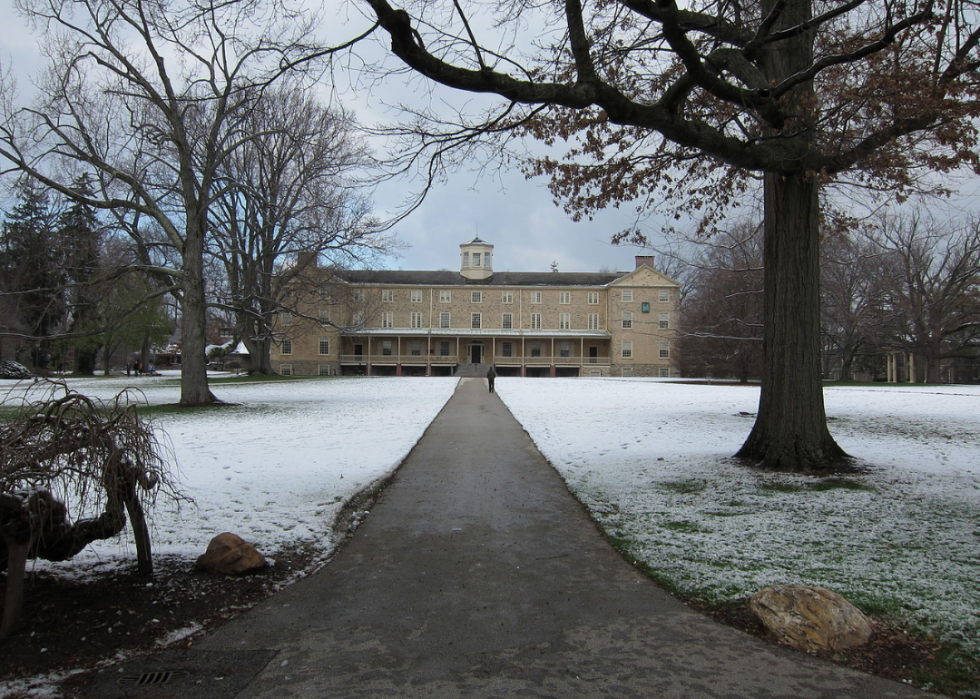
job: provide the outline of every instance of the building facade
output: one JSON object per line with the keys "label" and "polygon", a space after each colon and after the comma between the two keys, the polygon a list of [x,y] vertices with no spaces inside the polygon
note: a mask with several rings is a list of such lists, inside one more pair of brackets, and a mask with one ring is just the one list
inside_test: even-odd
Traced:
{"label": "building facade", "polygon": [[284,375],[452,375],[466,365],[494,364],[500,376],[676,376],[674,340],[680,285],[653,268],[654,257],[637,256],[635,270],[615,273],[493,272],[493,245],[476,238],[460,246],[460,271],[312,270],[291,295],[296,312],[280,314],[275,331],[277,340],[272,352],[272,366]]}

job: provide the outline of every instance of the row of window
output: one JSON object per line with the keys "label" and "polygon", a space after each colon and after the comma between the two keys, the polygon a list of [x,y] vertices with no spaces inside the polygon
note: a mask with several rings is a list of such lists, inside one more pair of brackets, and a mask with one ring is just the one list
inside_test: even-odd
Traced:
{"label": "row of window", "polygon": [[[335,368],[331,365],[322,365],[318,367],[318,374],[321,376],[335,375]],[[293,365],[289,364],[280,364],[279,374],[282,376],[291,376],[293,373]],[[668,378],[672,375],[670,367],[665,366],[659,368],[658,372],[660,377]],[[621,376],[626,377],[631,377],[634,375],[632,367],[624,367],[621,371]],[[602,376],[602,371],[597,369],[592,369],[589,375],[593,377],[598,377]]]}
{"label": "row of window", "polygon": [[[557,329],[564,330],[571,329],[571,313],[559,313]],[[478,329],[484,328],[482,313],[474,312],[470,314],[470,329]],[[416,311],[410,313],[410,328],[423,328],[423,313]],[[514,329],[514,313],[502,313],[500,328],[505,329]],[[529,329],[542,329],[542,313],[530,313],[529,318]],[[381,328],[394,328],[394,312],[382,312],[381,323]],[[588,314],[587,325],[588,330],[600,330],[600,314]],[[451,328],[451,313],[447,311],[439,313],[438,328]],[[633,312],[623,312],[621,322],[621,328],[628,329],[633,328]],[[662,329],[670,329],[669,313],[659,313],[658,327]]]}
{"label": "row of window", "polygon": [[[470,295],[470,303],[483,303],[485,292],[481,290],[471,290]],[[530,291],[529,296],[530,303],[540,305],[543,301],[543,291]],[[452,303],[452,290],[439,290],[439,303]],[[587,295],[587,304],[597,306],[600,302],[600,292],[590,291]],[[416,303],[421,303],[423,299],[423,293],[422,289],[410,290],[410,301]],[[514,304],[514,293],[510,291],[502,291],[500,300],[505,304]],[[382,289],[382,302],[394,302],[394,289]],[[571,304],[571,291],[559,291],[559,304]],[[658,298],[659,302],[666,303],[670,301],[670,291],[666,289],[660,289]],[[625,289],[621,293],[621,301],[626,302],[633,302],[633,290]],[[355,300],[363,300],[363,293],[360,289],[355,291]]]}
{"label": "row of window", "polygon": [[[422,355],[422,340],[409,340],[408,347],[410,355],[418,356]],[[623,341],[621,345],[621,357],[626,358],[633,358],[633,341]],[[659,345],[659,358],[670,358],[670,341],[661,341]],[[557,344],[560,357],[570,357],[571,343],[563,341]],[[322,337],[319,341],[319,355],[330,355],[330,340]],[[440,341],[438,345],[439,355],[449,357],[451,344],[449,341]],[[509,342],[502,342],[502,357],[512,357],[515,343]],[[292,339],[283,339],[281,349],[281,355],[292,355]],[[536,342],[529,343],[531,357],[541,357],[541,342]],[[393,345],[391,340],[381,340],[382,355],[391,355]]]}

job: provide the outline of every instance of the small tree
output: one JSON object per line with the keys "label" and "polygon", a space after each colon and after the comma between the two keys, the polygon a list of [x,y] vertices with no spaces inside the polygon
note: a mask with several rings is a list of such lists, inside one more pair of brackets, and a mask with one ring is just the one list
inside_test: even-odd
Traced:
{"label": "small tree", "polygon": [[127,512],[132,523],[140,575],[152,575],[152,559],[145,511],[159,492],[178,501],[182,498],[170,477],[166,452],[151,428],[137,417],[135,408],[118,395],[113,405],[105,405],[61,386],[65,394],[39,402],[25,409],[24,416],[0,427],[0,565],[9,571],[0,639],[13,631],[20,615],[26,562],[30,557],[58,561],[70,559],[94,541],[115,536],[125,527]]}

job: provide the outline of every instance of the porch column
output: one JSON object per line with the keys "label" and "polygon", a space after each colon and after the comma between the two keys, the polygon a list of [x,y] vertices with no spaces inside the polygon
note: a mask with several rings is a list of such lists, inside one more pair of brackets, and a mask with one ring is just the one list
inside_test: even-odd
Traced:
{"label": "porch column", "polygon": [[371,377],[372,373],[372,364],[371,359],[372,355],[371,350],[371,337],[369,334],[367,337],[367,344],[366,367],[366,375]]}

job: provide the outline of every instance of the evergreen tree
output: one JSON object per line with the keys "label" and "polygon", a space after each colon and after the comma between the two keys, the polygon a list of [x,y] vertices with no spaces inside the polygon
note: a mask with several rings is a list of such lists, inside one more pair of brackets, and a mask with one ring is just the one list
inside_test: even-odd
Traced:
{"label": "evergreen tree", "polygon": [[37,184],[26,181],[18,189],[17,204],[8,215],[0,234],[2,239],[3,261],[0,265],[0,288],[12,303],[13,310],[32,342],[31,362],[36,369],[48,369],[51,357],[51,336],[65,320],[65,280],[63,270],[64,257],[56,226],[57,216],[52,210],[47,192]]}

